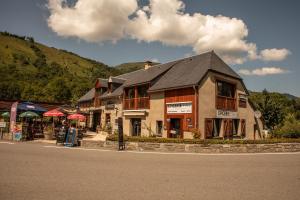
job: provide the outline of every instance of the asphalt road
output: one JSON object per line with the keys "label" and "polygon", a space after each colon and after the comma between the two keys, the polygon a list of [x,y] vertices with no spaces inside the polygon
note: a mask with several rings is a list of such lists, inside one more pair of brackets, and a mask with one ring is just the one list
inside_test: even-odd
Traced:
{"label": "asphalt road", "polygon": [[268,155],[264,154],[242,155],[174,155],[103,151],[45,147],[45,144],[34,144],[30,143],[10,144],[0,143],[0,200],[29,199],[27,200],[58,199],[82,200],[87,199],[131,199],[166,199],[170,200],[177,199],[235,199],[239,200],[244,199],[281,199],[287,200],[291,199],[300,200],[300,154],[284,154]]}

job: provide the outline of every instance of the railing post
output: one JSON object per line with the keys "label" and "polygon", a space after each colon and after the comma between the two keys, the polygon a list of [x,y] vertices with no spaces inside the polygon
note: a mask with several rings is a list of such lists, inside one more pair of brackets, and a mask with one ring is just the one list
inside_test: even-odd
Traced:
{"label": "railing post", "polygon": [[137,97],[138,99],[138,93],[137,86],[135,86],[134,91],[135,89],[135,93],[134,104],[134,108],[137,109],[138,105],[137,106],[138,101]]}

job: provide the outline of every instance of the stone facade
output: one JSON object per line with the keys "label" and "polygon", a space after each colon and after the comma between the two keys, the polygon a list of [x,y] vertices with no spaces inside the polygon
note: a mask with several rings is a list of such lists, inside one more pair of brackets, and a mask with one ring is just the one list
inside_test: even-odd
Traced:
{"label": "stone facade", "polygon": [[[112,133],[116,132],[116,131],[118,128],[117,119],[120,117],[122,117],[122,113],[123,111],[121,102],[122,102],[121,98],[119,97],[115,97],[117,98],[102,100],[100,109],[101,109],[101,127],[104,131],[106,129],[105,126],[111,126]],[[108,115],[110,119],[109,120],[107,119]]]}

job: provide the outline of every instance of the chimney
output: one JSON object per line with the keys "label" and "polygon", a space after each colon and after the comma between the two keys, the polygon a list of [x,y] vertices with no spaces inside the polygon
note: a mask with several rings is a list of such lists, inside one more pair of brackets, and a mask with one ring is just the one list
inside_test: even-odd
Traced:
{"label": "chimney", "polygon": [[146,70],[150,68],[151,67],[152,67],[153,62],[149,61],[145,61],[144,68]]}

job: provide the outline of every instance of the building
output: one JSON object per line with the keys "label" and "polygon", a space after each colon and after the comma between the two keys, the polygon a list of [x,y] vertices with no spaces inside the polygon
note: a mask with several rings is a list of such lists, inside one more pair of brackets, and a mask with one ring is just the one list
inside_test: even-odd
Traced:
{"label": "building", "polygon": [[96,81],[95,87],[79,100],[79,106],[82,111],[89,110],[90,114],[90,122],[94,122],[103,129],[113,132],[117,129],[117,117],[123,117],[123,124],[124,134],[131,136],[155,136],[167,138],[193,138],[194,132],[200,131],[202,138],[230,138],[235,137],[251,139],[259,138],[262,127],[262,123],[261,119],[255,117],[255,110],[248,98],[248,92],[241,77],[233,70],[212,51],[203,54],[166,63],[152,66],[150,62],[146,62],[145,68],[140,70],[114,77],[111,77],[107,80],[100,79]]}

